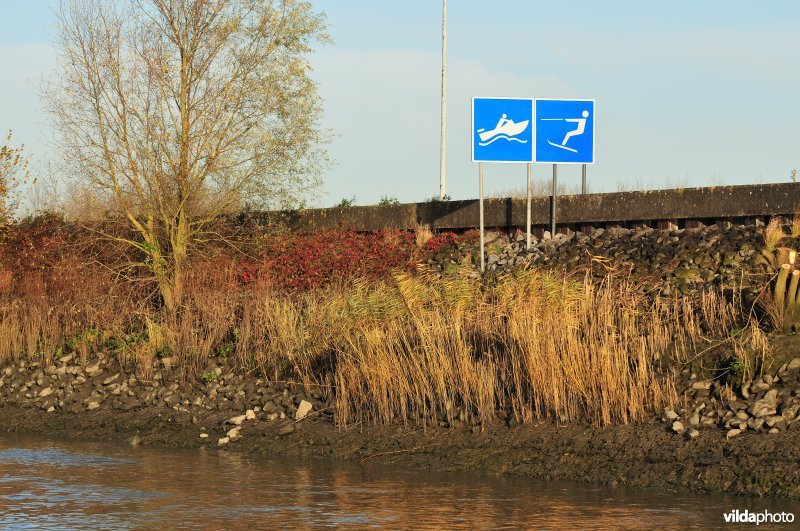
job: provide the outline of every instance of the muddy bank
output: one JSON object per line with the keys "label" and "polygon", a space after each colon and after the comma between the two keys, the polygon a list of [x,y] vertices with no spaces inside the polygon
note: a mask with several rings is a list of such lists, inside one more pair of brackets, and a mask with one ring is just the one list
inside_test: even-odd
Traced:
{"label": "muddy bank", "polygon": [[[670,490],[800,499],[800,431],[796,430],[765,436],[750,431],[730,440],[720,430],[705,430],[695,439],[677,437],[658,421],[599,429],[578,425],[558,426],[550,422],[511,428],[504,426],[476,433],[452,428],[437,428],[424,431],[402,427],[353,426],[345,430],[337,430],[329,420],[321,416],[312,416],[300,421],[246,421],[234,441],[220,448],[216,442],[231,430],[231,425],[219,423],[229,417],[219,412],[199,412],[195,414],[155,408],[124,412],[101,411],[79,414],[60,412],[47,413],[37,409],[6,405],[0,408],[0,429],[4,432],[45,435],[55,437],[134,442],[139,444],[172,447],[206,447],[213,451],[328,457],[399,464],[448,471],[481,471],[522,475],[540,478]],[[211,436],[201,440],[200,433],[207,433]]]}
{"label": "muddy bank", "polygon": [[682,399],[666,411],[654,413],[650,421],[599,429],[577,422],[562,425],[549,421],[518,425],[514,419],[483,424],[451,418],[425,430],[407,425],[377,426],[354,424],[344,429],[336,428],[335,397],[321,388],[283,382],[269,382],[215,369],[187,382],[163,360],[147,381],[121,368],[115,358],[102,356],[83,362],[68,355],[48,366],[21,361],[0,371],[0,431],[71,438],[108,440],[171,447],[205,447],[212,451],[229,451],[327,457],[395,463],[442,470],[479,471],[525,475],[539,478],[686,491],[800,499],[800,421],[795,421],[800,403],[800,364],[795,337],[779,340],[776,361],[767,372],[749,379],[742,385],[691,373],[679,382]]}

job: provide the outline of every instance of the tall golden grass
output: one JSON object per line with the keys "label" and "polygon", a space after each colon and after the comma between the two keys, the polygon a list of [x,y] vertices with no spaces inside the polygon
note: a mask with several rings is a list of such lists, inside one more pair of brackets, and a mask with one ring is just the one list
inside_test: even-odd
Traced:
{"label": "tall golden grass", "polygon": [[532,269],[500,277],[495,285],[488,287],[473,279],[438,279],[426,274],[397,276],[394,283],[375,290],[363,290],[354,298],[358,311],[346,320],[350,325],[341,332],[347,341],[337,354],[336,381],[340,419],[346,423],[356,420],[387,421],[410,418],[425,423],[441,417],[492,421],[500,411],[509,411],[521,423],[549,417],[564,421],[582,418],[601,425],[641,419],[649,409],[660,407],[676,398],[672,379],[655,374],[660,360],[681,358],[683,351],[693,352],[706,333],[727,330],[736,312],[720,296],[707,295],[698,307],[672,301],[657,301],[651,306],[634,285],[610,278],[598,285]]}
{"label": "tall golden grass", "polygon": [[671,377],[658,369],[667,360],[683,360],[703,346],[706,337],[726,335],[738,317],[736,304],[710,292],[697,301],[647,299],[635,284],[608,276],[603,282],[529,269],[486,280],[471,278],[441,278],[432,273],[400,274],[383,282],[365,282],[297,293],[278,293],[267,284],[237,285],[233,271],[212,266],[188,278],[184,308],[172,317],[135,304],[135,298],[106,287],[73,290],[69,297],[50,294],[3,296],[0,306],[0,363],[25,356],[50,361],[55,354],[74,350],[85,359],[93,350],[112,349],[123,363],[134,363],[143,379],[151,376],[156,356],[170,356],[186,377],[199,377],[213,360],[270,379],[290,378],[324,385],[335,393],[338,423],[345,425],[357,422],[405,422],[425,426],[445,419],[489,423],[509,415],[524,423],[548,417],[561,421],[583,419],[597,425],[632,422],[677,398]]}
{"label": "tall golden grass", "polygon": [[783,227],[786,221],[779,217],[772,217],[764,230],[764,241],[765,239],[764,250],[767,252],[772,252],[786,236]]}

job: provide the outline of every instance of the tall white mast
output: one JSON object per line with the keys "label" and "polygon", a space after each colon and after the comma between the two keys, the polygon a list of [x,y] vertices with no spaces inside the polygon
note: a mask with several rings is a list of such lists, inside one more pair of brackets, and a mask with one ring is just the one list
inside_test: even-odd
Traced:
{"label": "tall white mast", "polygon": [[440,199],[444,199],[446,195],[446,15],[447,11],[446,4],[446,0],[443,0],[442,21],[442,61],[441,84],[441,126],[440,149]]}

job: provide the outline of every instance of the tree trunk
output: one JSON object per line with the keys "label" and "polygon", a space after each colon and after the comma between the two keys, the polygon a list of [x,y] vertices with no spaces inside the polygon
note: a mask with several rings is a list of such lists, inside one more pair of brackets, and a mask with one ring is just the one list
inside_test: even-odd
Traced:
{"label": "tree trunk", "polygon": [[162,288],[162,295],[169,294],[169,303],[167,302],[168,298],[164,296],[165,307],[169,313],[174,313],[183,302],[185,270],[185,264],[188,253],[188,248],[190,236],[189,224],[185,214],[182,210],[178,216],[176,225],[174,226],[171,239],[172,255],[173,262],[171,271],[168,278],[168,285]]}
{"label": "tree trunk", "polygon": [[159,287],[165,310],[170,314],[174,314],[177,306],[175,301],[173,285],[171,279],[165,278],[159,282]]}

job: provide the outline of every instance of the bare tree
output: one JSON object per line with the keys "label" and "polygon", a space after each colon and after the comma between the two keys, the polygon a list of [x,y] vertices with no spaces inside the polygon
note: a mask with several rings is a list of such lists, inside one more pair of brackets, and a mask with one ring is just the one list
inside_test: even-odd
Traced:
{"label": "bare tree", "polygon": [[60,141],[74,177],[88,180],[96,194],[105,195],[136,236],[125,240],[144,255],[142,263],[158,284],[165,308],[173,312],[181,303],[187,257],[195,242],[221,214],[240,207],[244,201],[263,207],[292,206],[315,187],[326,163],[325,134],[319,127],[320,101],[315,84],[309,77],[308,57],[314,43],[327,41],[324,16],[313,11],[309,2],[290,0],[63,0],[59,13],[60,60],[57,76],[45,86],[44,97],[60,128]]}

